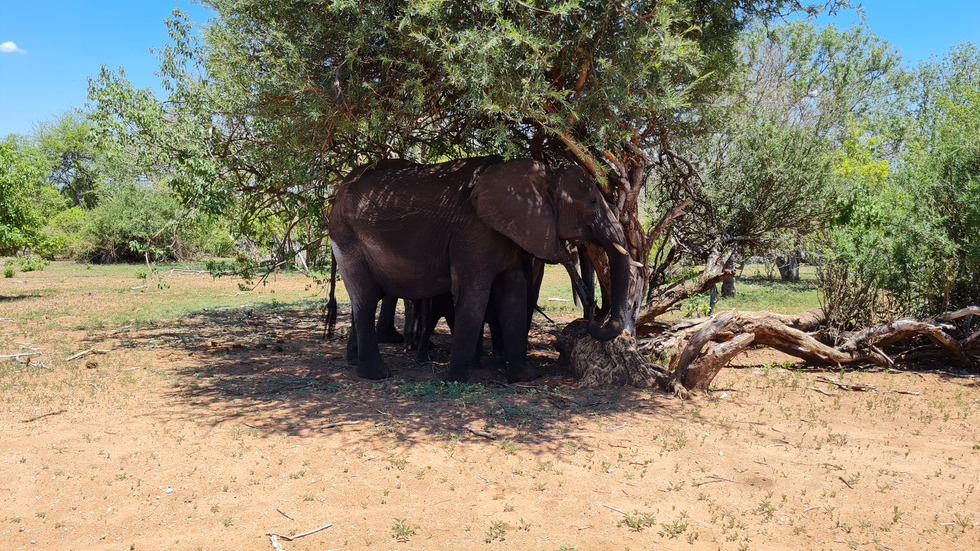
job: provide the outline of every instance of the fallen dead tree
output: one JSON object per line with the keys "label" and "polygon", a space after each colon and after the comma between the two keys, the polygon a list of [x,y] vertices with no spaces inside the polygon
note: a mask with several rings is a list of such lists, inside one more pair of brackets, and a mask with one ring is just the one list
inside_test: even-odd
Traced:
{"label": "fallen dead tree", "polygon": [[784,315],[767,312],[723,312],[708,318],[680,321],[659,333],[638,343],[625,334],[611,341],[597,345],[583,338],[584,323],[572,322],[560,335],[558,345],[563,359],[568,362],[584,386],[631,386],[662,389],[685,397],[706,391],[717,374],[732,358],[752,345],[767,346],[815,365],[872,365],[890,368],[896,366],[895,355],[908,349],[907,342],[923,336],[936,349],[969,370],[976,370],[980,364],[980,330],[969,330],[977,323],[962,323],[957,327],[955,321],[980,315],[980,306],[972,306],[955,312],[923,319],[902,319],[843,336],[832,343],[826,342],[822,328],[825,319],[820,311],[810,311],[797,315]]}

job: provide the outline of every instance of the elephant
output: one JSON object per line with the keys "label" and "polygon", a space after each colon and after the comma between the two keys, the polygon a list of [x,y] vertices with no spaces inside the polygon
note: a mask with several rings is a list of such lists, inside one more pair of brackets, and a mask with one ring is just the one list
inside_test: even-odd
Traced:
{"label": "elephant", "polygon": [[332,250],[351,299],[354,336],[357,340],[357,376],[369,379],[389,378],[390,372],[378,350],[373,317],[379,300],[386,294],[412,299],[430,298],[449,292],[453,298],[455,325],[447,380],[465,382],[493,289],[508,382],[534,380],[535,374],[526,364],[528,306],[523,254],[529,254],[548,263],[568,262],[566,242],[592,241],[608,255],[612,287],[610,315],[602,325],[591,319],[588,330],[596,340],[610,340],[624,331],[630,312],[628,291],[631,269],[624,231],[590,176],[580,167],[552,167],[530,159],[504,160],[500,157],[476,157],[425,166],[402,161],[384,161],[355,168],[338,187],[329,217]]}
{"label": "elephant", "polygon": [[[439,320],[444,317],[451,333],[453,331],[455,319],[453,307],[453,300],[451,292],[435,297],[407,302],[413,306],[406,309],[405,319],[406,351],[416,350],[416,362],[428,362],[428,352],[430,348],[430,338]],[[527,293],[527,321],[525,328],[529,333],[533,311],[536,307],[544,273],[544,263],[525,252],[522,259]],[[494,306],[497,299],[492,288],[484,322],[490,327],[494,364],[504,364],[501,330]],[[482,337],[478,342],[475,351],[476,362],[484,355]]]}

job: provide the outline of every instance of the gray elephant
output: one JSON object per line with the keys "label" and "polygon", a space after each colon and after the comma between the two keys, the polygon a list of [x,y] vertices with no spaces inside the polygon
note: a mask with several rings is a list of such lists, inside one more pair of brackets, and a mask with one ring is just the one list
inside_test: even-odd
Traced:
{"label": "gray elephant", "polygon": [[453,295],[455,323],[448,381],[466,381],[493,288],[495,313],[499,321],[508,382],[527,381],[536,376],[526,365],[527,333],[527,284],[522,262],[524,251],[549,263],[568,261],[565,241],[589,240],[607,252],[612,276],[611,314],[605,324],[590,323],[590,333],[598,340],[610,340],[622,332],[629,312],[628,292],[631,264],[625,248],[625,233],[589,176],[579,167],[554,168],[532,160],[503,161],[500,157],[481,157],[430,165],[407,164],[403,161],[387,161],[354,169],[338,189],[329,220],[333,253],[351,299],[354,336],[357,340],[357,375],[373,380],[391,376],[378,350],[374,322],[378,301],[386,294],[412,299],[430,298],[449,292]]}

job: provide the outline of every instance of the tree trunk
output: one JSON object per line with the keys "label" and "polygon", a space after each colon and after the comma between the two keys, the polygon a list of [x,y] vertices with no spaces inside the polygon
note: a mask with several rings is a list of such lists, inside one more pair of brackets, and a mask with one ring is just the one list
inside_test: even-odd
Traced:
{"label": "tree trunk", "polygon": [[649,362],[639,350],[634,338],[626,331],[610,341],[598,341],[590,337],[586,320],[580,319],[567,325],[558,335],[557,347],[560,353],[560,362],[570,366],[583,387],[593,388],[603,386],[650,388],[666,388],[670,381],[669,375],[665,369]]}
{"label": "tree trunk", "polygon": [[[736,278],[737,277],[733,276],[722,281],[721,288],[721,296],[727,298],[732,298],[736,296],[737,287]],[[724,272],[735,274],[738,257],[737,248],[728,258],[724,266]]]}
{"label": "tree trunk", "polygon": [[799,255],[797,251],[792,251],[782,256],[776,258],[776,266],[779,271],[782,281],[795,282],[800,281],[799,270]]}

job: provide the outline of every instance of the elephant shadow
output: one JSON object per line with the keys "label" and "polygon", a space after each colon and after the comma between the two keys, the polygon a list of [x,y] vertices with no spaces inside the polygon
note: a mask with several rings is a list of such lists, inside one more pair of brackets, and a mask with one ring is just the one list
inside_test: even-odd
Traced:
{"label": "elephant shadow", "polygon": [[580,390],[572,374],[559,365],[544,330],[536,327],[529,359],[543,376],[533,383],[505,384],[505,374],[484,364],[475,372],[471,384],[445,382],[434,376],[448,369],[449,334],[442,329],[435,334],[434,361],[421,365],[398,345],[382,345],[382,354],[398,368],[397,377],[378,382],[359,379],[345,361],[345,343],[342,338],[324,339],[322,319],[309,313],[308,308],[271,305],[247,309],[209,310],[187,314],[177,323],[160,323],[144,326],[122,335],[94,335],[92,346],[126,346],[153,357],[146,365],[165,376],[167,407],[150,413],[166,423],[178,416],[209,425],[242,427],[262,439],[285,435],[306,436],[323,431],[325,426],[351,425],[349,439],[369,441],[382,429],[397,433],[397,440],[408,447],[450,434],[472,436],[467,427],[494,427],[495,434],[556,451],[574,440],[557,429],[580,422],[589,424],[596,414],[671,404],[670,399],[634,389]]}

